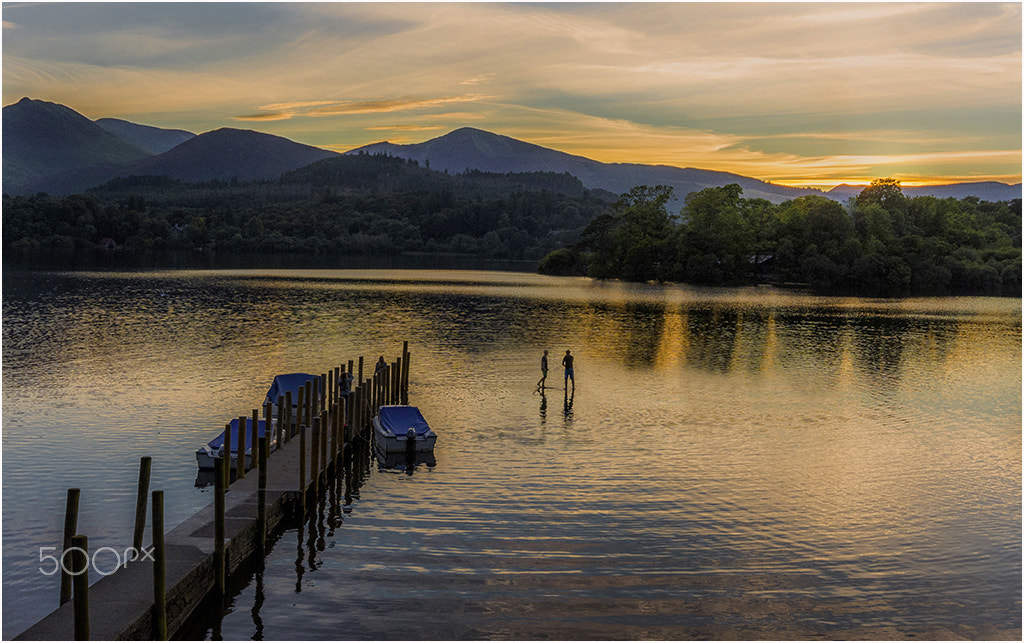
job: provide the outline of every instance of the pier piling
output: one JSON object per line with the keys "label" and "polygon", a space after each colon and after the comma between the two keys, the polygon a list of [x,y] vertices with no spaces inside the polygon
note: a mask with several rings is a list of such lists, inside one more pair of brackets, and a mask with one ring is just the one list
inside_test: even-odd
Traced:
{"label": "pier piling", "polygon": [[245,454],[247,441],[246,430],[247,418],[241,415],[238,419],[239,428],[238,433],[237,460],[237,467],[236,480],[244,479],[246,467],[245,465],[246,458]]}
{"label": "pier piling", "polygon": [[215,458],[215,481],[214,504],[214,577],[215,591],[219,597],[223,598],[226,584],[225,535],[225,485],[227,464],[224,458]]}
{"label": "pier piling", "polygon": [[225,424],[225,434],[223,450],[225,461],[223,470],[224,480],[224,486],[226,490],[230,484],[231,468],[231,453],[232,441],[230,428],[230,424]]}
{"label": "pier piling", "polygon": [[134,530],[133,541],[133,558],[141,553],[146,522],[146,513],[150,479],[152,458],[149,456],[143,456],[140,461],[140,466],[138,482],[137,499]]}
{"label": "pier piling", "polygon": [[77,530],[77,522],[80,494],[80,489],[70,487],[67,491],[61,567],[60,606],[66,603],[72,598],[72,575],[64,569],[63,560],[63,554],[71,549],[73,539]]}
{"label": "pier piling", "polygon": [[84,535],[75,535],[72,539],[72,569],[74,592],[73,606],[74,610],[74,640],[90,640],[88,565],[89,567],[88,538]]}
{"label": "pier piling", "polygon": [[154,639],[163,641],[168,639],[166,599],[166,582],[164,516],[164,494],[162,490],[152,491],[153,560],[153,595],[154,599],[153,612],[153,621]]}

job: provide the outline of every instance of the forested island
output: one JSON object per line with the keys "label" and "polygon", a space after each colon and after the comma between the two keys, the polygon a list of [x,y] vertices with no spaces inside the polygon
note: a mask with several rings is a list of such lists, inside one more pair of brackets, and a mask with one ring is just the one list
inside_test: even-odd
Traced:
{"label": "forested island", "polygon": [[801,284],[820,292],[889,296],[967,294],[1021,296],[1021,200],[991,203],[972,198],[905,197],[897,180],[879,179],[846,204],[811,194],[777,204],[763,199],[743,199],[741,186],[734,184],[689,193],[679,214],[669,212],[671,188],[638,186],[620,197],[601,190],[588,190],[571,174],[546,172],[500,174],[468,170],[460,175],[437,172],[411,161],[383,154],[358,154],[325,159],[271,181],[187,183],[158,176],[132,176],[68,197],[3,195],[3,248],[5,264],[24,258],[97,250],[139,256],[162,252],[381,256],[408,253],[449,253],[498,259],[538,261],[540,273],[638,281],[680,282],[698,285]]}
{"label": "forested island", "polygon": [[671,195],[671,188],[638,186],[585,228],[578,242],[547,255],[538,268],[542,273],[642,281],[680,282],[698,285],[800,284],[822,293],[845,293],[875,296],[936,295],[1021,295],[1021,200],[991,203],[969,198],[904,197],[898,179],[878,179],[845,205],[821,196],[804,196],[778,204],[761,199],[743,199],[741,186],[733,184],[690,193],[678,217],[665,209]]}

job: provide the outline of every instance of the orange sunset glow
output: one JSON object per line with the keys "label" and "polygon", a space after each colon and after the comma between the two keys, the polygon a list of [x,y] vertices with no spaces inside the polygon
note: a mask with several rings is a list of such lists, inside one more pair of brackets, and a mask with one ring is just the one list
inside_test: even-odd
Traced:
{"label": "orange sunset glow", "polygon": [[28,97],[66,105],[93,119],[107,117],[200,133],[223,127],[252,129],[341,152],[378,141],[416,144],[467,125],[602,162],[657,164],[727,171],[785,185],[829,188],[844,183],[865,184],[878,177],[899,177],[905,186],[974,181],[1021,182],[1021,5],[1017,3],[594,3],[239,3],[6,3],[3,8],[3,104]]}

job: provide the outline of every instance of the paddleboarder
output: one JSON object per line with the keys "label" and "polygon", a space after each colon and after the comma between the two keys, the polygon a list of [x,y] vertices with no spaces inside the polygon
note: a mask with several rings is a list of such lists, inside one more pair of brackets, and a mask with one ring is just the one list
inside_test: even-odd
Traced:
{"label": "paddleboarder", "polygon": [[541,359],[541,367],[542,375],[541,379],[537,382],[537,389],[542,391],[545,387],[546,379],[548,372],[548,350],[545,350]]}
{"label": "paddleboarder", "polygon": [[572,387],[573,391],[575,386],[574,373],[574,359],[570,352],[567,348],[565,355],[562,360],[562,364],[565,369],[565,386],[568,391],[568,383],[571,378],[573,383]]}

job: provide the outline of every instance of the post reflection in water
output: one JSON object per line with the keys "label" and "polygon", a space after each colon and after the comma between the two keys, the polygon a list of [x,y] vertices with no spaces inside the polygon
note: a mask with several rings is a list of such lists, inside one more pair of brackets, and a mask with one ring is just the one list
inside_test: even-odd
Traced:
{"label": "post reflection in water", "polygon": [[[418,462],[381,467],[366,443],[358,445],[305,523],[292,529],[297,547],[272,549],[258,584],[254,576],[208,636],[235,639],[259,635],[266,639],[369,639],[1020,638],[1021,323],[1020,300],[974,299],[875,300],[816,297],[760,289],[697,290],[499,273],[344,271],[4,275],[4,634],[13,638],[56,597],[24,552],[58,539],[65,489],[84,488],[80,530],[99,546],[123,546],[123,534],[132,532],[137,457],[160,454],[153,467],[167,493],[168,525],[175,525],[210,500],[196,484],[194,450],[262,399],[273,376],[389,352],[408,339],[412,354],[410,397],[439,433],[435,466]],[[536,356],[545,349],[558,356],[569,346],[582,366],[578,388],[551,393],[564,406],[553,428],[545,391],[536,400]],[[77,460],[57,463],[36,456],[70,443]],[[397,614],[378,601],[384,594],[407,608]]]}

